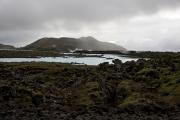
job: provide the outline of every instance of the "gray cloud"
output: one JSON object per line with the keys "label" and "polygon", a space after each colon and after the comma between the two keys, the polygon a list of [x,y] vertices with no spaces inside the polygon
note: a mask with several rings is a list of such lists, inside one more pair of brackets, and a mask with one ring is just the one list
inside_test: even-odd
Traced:
{"label": "gray cloud", "polygon": [[[108,41],[111,36],[116,35],[114,38],[115,42],[118,38],[123,39],[116,42],[120,44],[125,38],[129,44],[134,40],[128,37],[128,33],[134,34],[131,30],[130,26],[128,21],[137,16],[150,16],[156,14],[160,11],[175,10],[180,7],[180,0],[0,0],[0,42],[13,44],[14,41],[18,45],[26,44],[44,35],[54,35],[55,34],[60,35],[66,34],[72,36],[80,32],[83,34],[96,35],[93,37],[103,38],[100,40]],[[120,37],[116,34],[112,32],[108,34],[109,36],[103,34],[108,30],[99,29],[103,26],[106,26],[106,22],[111,22],[120,26],[115,30],[123,31],[122,27],[126,26],[127,35],[121,35],[124,37]],[[138,40],[144,27],[147,28],[146,25],[134,23],[136,27],[140,26],[142,29],[139,30],[139,33],[135,32],[138,35],[134,35]],[[130,47],[130,49],[138,49],[132,45],[123,44],[127,47]],[[159,42],[162,41],[158,36],[154,38],[159,40]],[[169,46],[164,45],[164,49]],[[140,49],[144,49],[144,47],[140,46]],[[135,44],[139,45],[136,41]],[[151,21],[151,25],[154,25]],[[176,39],[175,42],[179,42]],[[166,39],[171,39],[169,38],[163,38]],[[82,31],[85,29],[87,31]],[[157,43],[156,45],[161,44]],[[91,27],[96,26],[93,28]],[[144,42],[141,43],[145,44]],[[151,49],[152,47],[148,48]],[[55,33],[51,34],[50,33]]]}
{"label": "gray cloud", "polygon": [[117,18],[131,17],[138,14],[151,14],[158,11],[159,10],[164,9],[175,8],[180,5],[180,1],[178,0],[152,0],[148,1],[140,0],[119,0],[121,1],[114,0],[108,1],[110,0],[90,0],[92,1],[86,0],[50,0],[1,0],[0,9],[0,29],[3,30],[8,30],[8,27],[10,30],[15,29],[27,29],[32,27],[34,28],[38,27],[36,28],[42,27],[44,23],[49,22],[56,20],[61,20],[66,21],[65,23],[71,22],[74,21],[81,23],[82,22],[100,22]]}

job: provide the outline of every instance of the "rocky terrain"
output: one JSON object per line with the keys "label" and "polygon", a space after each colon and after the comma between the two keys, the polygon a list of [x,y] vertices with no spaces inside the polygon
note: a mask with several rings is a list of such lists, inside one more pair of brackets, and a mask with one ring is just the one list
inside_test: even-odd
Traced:
{"label": "rocky terrain", "polygon": [[0,119],[5,120],[17,120],[21,119],[28,120],[74,120],[180,120],[180,58],[176,55],[171,55],[161,56],[147,60],[141,59],[140,60],[123,63],[119,60],[113,60],[113,64],[103,63],[98,66],[75,65],[55,63],[44,63],[40,62],[38,63],[34,62],[30,63],[0,63]]}

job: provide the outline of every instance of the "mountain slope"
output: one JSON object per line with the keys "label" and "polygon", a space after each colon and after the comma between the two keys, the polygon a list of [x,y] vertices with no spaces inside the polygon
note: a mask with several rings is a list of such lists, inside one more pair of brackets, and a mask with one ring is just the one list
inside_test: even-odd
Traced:
{"label": "mountain slope", "polygon": [[115,50],[126,51],[126,49],[121,46],[111,43],[107,42],[103,42],[99,41],[92,37],[82,37],[78,39],[82,40],[81,41],[81,45],[82,49],[97,50]]}
{"label": "mountain slope", "polygon": [[0,44],[0,49],[15,49],[15,47],[10,45],[8,45]]}
{"label": "mountain slope", "polygon": [[126,49],[122,47],[111,43],[105,42],[101,42],[92,37],[88,37],[74,38],[63,37],[61,38],[44,38],[40,39],[35,42],[24,47],[23,49],[34,50],[48,50],[65,51],[77,49],[90,50],[115,50],[126,51]]}

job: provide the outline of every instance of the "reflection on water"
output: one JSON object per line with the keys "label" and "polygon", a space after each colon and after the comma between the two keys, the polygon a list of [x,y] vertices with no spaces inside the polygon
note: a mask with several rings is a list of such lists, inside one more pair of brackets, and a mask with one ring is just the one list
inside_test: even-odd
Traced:
{"label": "reflection on water", "polygon": [[105,54],[101,57],[74,57],[70,56],[60,57],[48,57],[32,58],[0,58],[0,62],[53,62],[70,63],[76,63],[90,65],[97,65],[104,62],[109,62],[111,64],[113,59],[118,59],[122,60],[122,62],[130,61],[134,60],[138,60],[134,58],[130,58],[126,56],[118,55],[109,54]]}

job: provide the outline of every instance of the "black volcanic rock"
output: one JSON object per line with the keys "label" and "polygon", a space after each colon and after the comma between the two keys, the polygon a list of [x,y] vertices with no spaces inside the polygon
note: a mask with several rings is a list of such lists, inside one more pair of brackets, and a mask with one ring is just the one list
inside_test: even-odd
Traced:
{"label": "black volcanic rock", "polygon": [[126,51],[126,49],[122,47],[115,44],[110,43],[106,42],[103,42],[99,41],[92,37],[88,37],[74,38],[63,37],[61,38],[44,38],[40,39],[33,43],[28,45],[21,49],[32,50],[50,50],[63,51],[67,51],[76,49],[89,50],[102,50],[100,51],[107,50],[113,50]]}
{"label": "black volcanic rock", "polygon": [[15,47],[10,45],[8,45],[0,44],[0,49],[15,49]]}

